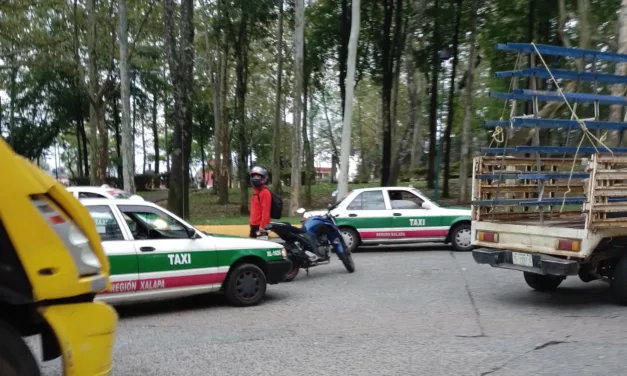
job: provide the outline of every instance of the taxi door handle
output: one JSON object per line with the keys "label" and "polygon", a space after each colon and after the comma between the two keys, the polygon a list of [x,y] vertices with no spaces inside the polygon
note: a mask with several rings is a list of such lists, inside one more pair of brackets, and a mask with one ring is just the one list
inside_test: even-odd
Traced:
{"label": "taxi door handle", "polygon": [[155,251],[155,248],[153,247],[140,247],[140,251],[143,252],[150,252]]}
{"label": "taxi door handle", "polygon": [[357,217],[357,214],[350,214],[347,216],[352,217]]}
{"label": "taxi door handle", "polygon": [[400,213],[393,213],[393,216],[398,216],[396,217],[401,216],[403,215]]}

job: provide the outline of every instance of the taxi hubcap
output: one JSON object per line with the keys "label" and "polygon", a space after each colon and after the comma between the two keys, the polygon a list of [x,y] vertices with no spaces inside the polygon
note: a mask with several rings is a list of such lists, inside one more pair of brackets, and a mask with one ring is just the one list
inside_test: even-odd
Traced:
{"label": "taxi hubcap", "polygon": [[354,241],[352,234],[349,233],[345,231],[342,231],[341,234],[343,238],[346,245],[349,249],[352,248]]}
{"label": "taxi hubcap", "polygon": [[246,271],[239,275],[237,279],[237,291],[240,296],[245,299],[251,299],[255,297],[258,293],[260,289],[260,279],[257,273],[250,271]]}
{"label": "taxi hubcap", "polygon": [[456,233],[455,239],[456,243],[459,247],[466,248],[471,246],[471,230],[469,229],[462,229]]}

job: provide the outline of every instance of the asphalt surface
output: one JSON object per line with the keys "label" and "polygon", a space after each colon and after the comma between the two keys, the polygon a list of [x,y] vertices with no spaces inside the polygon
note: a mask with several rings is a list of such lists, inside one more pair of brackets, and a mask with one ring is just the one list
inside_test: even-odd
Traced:
{"label": "asphalt surface", "polygon": [[[527,287],[520,272],[495,269],[474,263],[471,254],[452,252],[446,248],[434,246],[363,251],[354,255],[357,271],[349,275],[335,257],[330,264],[311,269],[308,277],[303,270],[294,282],[270,286],[265,303],[253,308],[233,308],[218,296],[156,302],[119,308],[120,319],[115,349],[115,375],[342,375],[602,375],[627,373],[627,307],[615,306],[605,284],[598,282],[585,284],[577,278],[568,278],[556,293],[538,293]],[[44,364],[44,375],[61,374],[59,360]]]}

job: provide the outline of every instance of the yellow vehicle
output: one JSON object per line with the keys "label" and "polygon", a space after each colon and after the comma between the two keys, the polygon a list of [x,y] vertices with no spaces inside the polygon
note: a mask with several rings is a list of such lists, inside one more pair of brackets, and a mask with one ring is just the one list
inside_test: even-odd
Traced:
{"label": "yellow vehicle", "polygon": [[44,361],[62,356],[65,374],[80,376],[109,374],[112,368],[112,350],[118,317],[113,307],[101,302],[94,302],[95,295],[109,288],[109,262],[103,251],[94,223],[86,209],[61,185],[30,162],[14,153],[0,137],[0,173],[3,178],[0,187],[0,376],[40,375],[40,371],[36,359],[23,339],[24,336],[41,335]]}

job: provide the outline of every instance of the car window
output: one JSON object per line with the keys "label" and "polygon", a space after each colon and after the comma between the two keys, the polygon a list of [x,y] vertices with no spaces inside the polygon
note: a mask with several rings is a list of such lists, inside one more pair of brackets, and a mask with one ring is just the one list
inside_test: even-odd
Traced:
{"label": "car window", "polygon": [[106,205],[102,205],[100,206],[88,206],[87,208],[91,216],[95,223],[97,231],[100,236],[102,241],[112,241],[125,240],[118,222],[116,220],[110,207]]}
{"label": "car window", "polygon": [[135,206],[127,205],[120,205],[119,207],[133,235],[134,239],[138,240],[145,239],[156,239],[189,238],[185,226],[174,218],[162,211],[152,207]]}
{"label": "car window", "polygon": [[368,191],[360,193],[348,206],[347,209],[350,210],[385,210],[385,205],[383,193],[380,191]]}
{"label": "car window", "polygon": [[79,198],[107,198],[103,195],[91,192],[79,192]]}
{"label": "car window", "polygon": [[423,200],[419,197],[412,193],[408,191],[402,190],[395,191],[393,190],[389,190],[388,193],[392,210],[393,209],[422,209]]}

